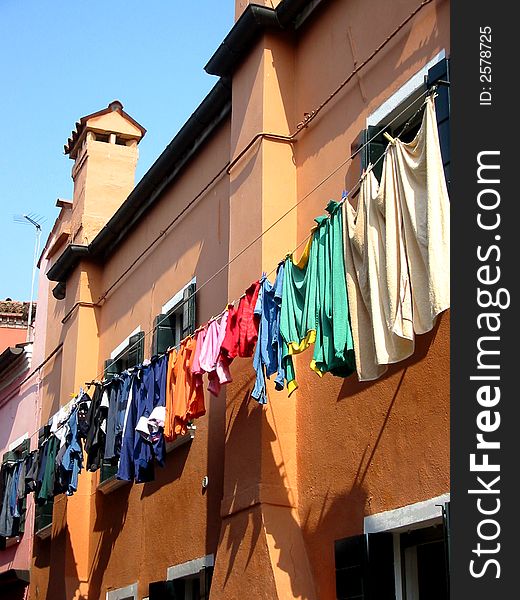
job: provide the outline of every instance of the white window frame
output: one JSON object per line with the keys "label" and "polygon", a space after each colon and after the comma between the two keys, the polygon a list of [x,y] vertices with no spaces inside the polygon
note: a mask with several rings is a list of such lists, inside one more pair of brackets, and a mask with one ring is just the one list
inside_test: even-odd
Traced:
{"label": "white window frame", "polygon": [[[214,566],[214,554],[210,554],[186,562],[168,567],[167,572],[167,581],[183,579],[187,581],[193,580],[199,582],[200,572],[203,568],[212,567]],[[191,594],[192,591],[191,586],[186,586],[185,596],[185,600],[191,600],[192,595]]]}
{"label": "white window frame", "polygon": [[429,69],[446,57],[446,52],[443,48],[438,54],[429,61],[384,102],[367,117],[366,122],[367,127],[378,125],[391,113],[402,104],[406,104],[409,100],[411,96],[424,86],[425,78],[428,74]]}
{"label": "white window frame", "polygon": [[110,359],[116,359],[119,355],[123,353],[126,348],[130,345],[130,338],[138,333],[142,331],[141,327],[139,326],[131,332],[110,354]]}
{"label": "white window frame", "polygon": [[[442,506],[450,500],[450,492],[445,494],[399,508],[371,515],[364,517],[364,534],[388,532],[393,534],[394,561],[394,572],[396,600],[405,600],[403,592],[401,552],[400,533],[423,528],[442,523]],[[409,573],[413,583],[413,578],[411,573],[415,572],[412,564],[405,564],[405,570],[407,574],[407,581]]]}
{"label": "white window frame", "polygon": [[184,290],[192,284],[196,283],[196,277],[194,277],[185,285],[171,298],[161,307],[161,314],[166,314],[172,310],[176,308],[176,306],[182,302]]}
{"label": "white window frame", "polygon": [[210,554],[186,562],[171,566],[167,568],[167,581],[174,580],[199,574],[199,573],[203,568],[212,567],[214,566],[214,554]]}
{"label": "white window frame", "polygon": [[123,588],[120,588],[107,591],[106,596],[106,600],[125,600],[129,598],[133,598],[133,600],[138,600],[138,586],[137,582]]}

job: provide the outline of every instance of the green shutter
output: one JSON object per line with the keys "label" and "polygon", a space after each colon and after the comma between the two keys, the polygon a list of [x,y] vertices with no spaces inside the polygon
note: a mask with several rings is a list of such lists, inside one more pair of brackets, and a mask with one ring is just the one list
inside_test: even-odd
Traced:
{"label": "green shutter", "polygon": [[170,347],[175,346],[175,335],[176,315],[172,313],[170,314],[160,314],[155,317],[154,322],[154,329],[152,347],[152,355],[156,355],[164,353]]}
{"label": "green shutter", "polygon": [[372,600],[395,600],[395,584],[394,565],[393,534],[388,532],[367,534],[367,557],[366,562],[368,566],[366,573],[366,585],[368,593],[368,597]]}
{"label": "green shutter", "polygon": [[450,79],[450,66],[449,59],[443,59],[428,70],[427,83],[428,88],[438,83],[437,94],[435,102],[440,145],[445,174],[448,187],[450,183],[450,160],[451,156],[450,133],[450,89],[449,85]]}
{"label": "green shutter", "polygon": [[196,283],[191,283],[184,289],[183,296],[183,305],[182,338],[184,338],[195,331],[196,319]]}
{"label": "green shutter", "polygon": [[36,504],[35,508],[35,512],[34,531],[36,532],[51,524],[53,519],[53,510],[54,500],[50,499],[42,505]]}
{"label": "green shutter", "polygon": [[128,368],[136,366],[142,363],[144,359],[144,332],[141,331],[134,335],[130,336],[129,340],[128,359]]}
{"label": "green shutter", "polygon": [[111,359],[107,359],[104,363],[104,378],[109,379],[110,379],[119,372],[117,364],[117,362]]}
{"label": "green shutter", "polygon": [[370,126],[358,135],[356,142],[352,146],[352,153],[360,148],[361,164],[361,170],[360,175],[367,168],[369,164],[375,165],[373,172],[378,179],[381,180],[382,167],[383,159],[379,160],[384,153],[388,144],[382,133],[383,126]]}
{"label": "green shutter", "polygon": [[391,533],[379,533],[349,537],[335,542],[336,592],[338,600],[395,600],[394,560],[393,551],[393,537]]}

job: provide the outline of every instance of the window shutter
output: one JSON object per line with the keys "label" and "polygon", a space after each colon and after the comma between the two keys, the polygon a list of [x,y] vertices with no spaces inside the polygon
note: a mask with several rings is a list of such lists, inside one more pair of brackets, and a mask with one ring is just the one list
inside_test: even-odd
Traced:
{"label": "window shutter", "polygon": [[370,164],[375,165],[373,172],[379,181],[381,179],[383,160],[379,160],[384,153],[388,143],[381,132],[383,128],[382,126],[370,126],[360,133],[356,141],[352,146],[351,151],[353,153],[360,149],[361,161],[361,170],[360,175]]}
{"label": "window shutter", "polygon": [[182,338],[184,338],[195,331],[196,311],[196,283],[191,283],[184,289],[183,296],[183,305]]}
{"label": "window shutter", "polygon": [[366,566],[365,561],[366,553],[365,549],[366,541],[364,535],[359,535],[335,541],[336,592],[337,600],[368,600],[365,588],[365,572]]}
{"label": "window shutter", "polygon": [[394,554],[393,549],[393,537],[392,533],[386,532],[367,534],[367,561],[368,568],[366,573],[367,577],[366,586],[368,589],[368,597],[372,600],[395,600]]}
{"label": "window shutter", "polygon": [[[451,531],[450,522],[450,502],[446,502],[442,507],[443,526],[444,538],[445,556],[446,568],[446,572],[448,575],[450,572],[450,529]],[[449,591],[450,579],[449,574],[447,579],[448,593],[449,598]]]}
{"label": "window shutter", "polygon": [[446,180],[448,188],[450,183],[450,159],[451,155],[450,142],[450,90],[449,86],[450,78],[450,66],[449,59],[443,59],[429,69],[426,82],[428,87],[431,87],[438,82],[437,95],[435,102],[440,145]]}
{"label": "window shutter", "polygon": [[199,582],[200,596],[200,600],[209,600],[209,596],[213,572],[213,567],[203,567],[199,573]]}
{"label": "window shutter", "polygon": [[394,560],[393,551],[393,537],[391,533],[381,533],[355,536],[341,540],[335,541],[336,585],[337,600],[395,600]]}
{"label": "window shutter", "polygon": [[130,336],[129,340],[128,361],[128,368],[138,365],[143,362],[144,358],[144,332],[138,332],[136,335]]}
{"label": "window shutter", "polygon": [[149,585],[149,600],[180,600],[184,600],[184,593],[181,597],[176,595],[173,581],[159,581],[155,582],[151,582]]}
{"label": "window shutter", "polygon": [[175,345],[175,340],[174,338],[175,334],[176,316],[173,312],[172,314],[160,314],[155,317],[154,322],[154,330],[152,346],[152,355],[156,355],[164,353],[168,348]]}
{"label": "window shutter", "polygon": [[109,379],[111,379],[114,375],[118,374],[117,364],[115,360],[110,359],[106,359],[104,363],[104,378]]}

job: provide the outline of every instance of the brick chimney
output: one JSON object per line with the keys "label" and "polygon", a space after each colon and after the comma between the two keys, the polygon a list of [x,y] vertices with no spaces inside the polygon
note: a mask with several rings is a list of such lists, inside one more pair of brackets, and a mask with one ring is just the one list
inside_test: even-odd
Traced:
{"label": "brick chimney", "polygon": [[138,157],[138,144],[147,131],[123,110],[123,105],[118,100],[114,100],[104,109],[81,118],[64,148],[66,153],[74,162],[72,173],[74,188],[71,221],[70,243],[88,245],[116,211],[135,186],[135,173]]}

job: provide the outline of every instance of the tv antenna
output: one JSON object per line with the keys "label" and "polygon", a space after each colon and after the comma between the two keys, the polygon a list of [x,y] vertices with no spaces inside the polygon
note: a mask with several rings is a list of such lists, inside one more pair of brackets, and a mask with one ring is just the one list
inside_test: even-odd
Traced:
{"label": "tv antenna", "polygon": [[21,224],[29,224],[33,226],[35,230],[35,240],[32,272],[31,285],[31,292],[29,305],[27,331],[27,336],[26,341],[32,341],[33,335],[32,336],[33,301],[35,277],[40,246],[40,240],[42,229],[41,224],[45,219],[39,215],[33,214],[14,215],[14,221]]}

